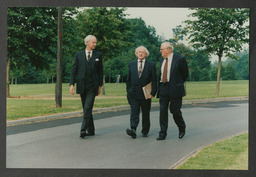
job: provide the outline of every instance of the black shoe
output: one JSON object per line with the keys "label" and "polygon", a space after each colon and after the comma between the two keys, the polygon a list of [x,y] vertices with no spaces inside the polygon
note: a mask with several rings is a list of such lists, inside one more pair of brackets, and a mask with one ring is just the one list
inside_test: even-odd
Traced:
{"label": "black shoe", "polygon": [[148,137],[148,132],[150,131],[143,131],[142,129],[141,134],[142,132],[142,137]]}
{"label": "black shoe", "polygon": [[81,131],[80,136],[82,138],[84,138],[86,136],[86,132],[85,131]]}
{"label": "black shoe", "polygon": [[136,134],[135,130],[131,129],[127,129],[126,132],[127,134],[133,138],[136,138]]}
{"label": "black shoe", "polygon": [[86,136],[94,136],[95,135],[94,131],[93,133],[88,133],[90,132],[86,133]]}
{"label": "black shoe", "polygon": [[179,131],[179,139],[183,138],[185,134],[185,131]]}
{"label": "black shoe", "polygon": [[159,135],[156,139],[156,140],[160,141],[161,140],[165,140],[166,137],[164,136]]}
{"label": "black shoe", "polygon": [[142,134],[142,137],[148,137],[148,134]]}

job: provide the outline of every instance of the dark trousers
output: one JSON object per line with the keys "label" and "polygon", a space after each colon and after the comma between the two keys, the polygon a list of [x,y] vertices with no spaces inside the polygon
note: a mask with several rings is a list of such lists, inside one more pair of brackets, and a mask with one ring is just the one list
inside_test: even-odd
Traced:
{"label": "dark trousers", "polygon": [[139,123],[139,119],[140,109],[142,110],[142,133],[146,135],[147,134],[148,134],[150,127],[150,115],[151,103],[151,99],[145,100],[139,100],[131,96],[128,96],[128,101],[130,105],[131,110],[130,117],[130,127],[136,131],[137,127]]}
{"label": "dark trousers", "polygon": [[90,88],[86,88],[83,94],[80,94],[81,99],[83,108],[83,114],[84,112],[82,125],[81,127],[81,131],[88,131],[88,133],[93,134],[95,133],[94,121],[93,120],[92,111],[94,103],[95,97],[95,93],[93,89],[93,87],[88,87]]}
{"label": "dark trousers", "polygon": [[161,135],[165,136],[167,135],[168,123],[168,106],[170,110],[170,111],[173,115],[173,118],[180,131],[185,131],[186,125],[184,119],[183,119],[181,110],[182,104],[182,97],[176,98],[170,97],[168,93],[168,87],[170,86],[166,85],[162,84],[161,86],[160,84],[160,95],[159,93],[160,101],[160,127],[161,129],[160,134],[163,134]]}

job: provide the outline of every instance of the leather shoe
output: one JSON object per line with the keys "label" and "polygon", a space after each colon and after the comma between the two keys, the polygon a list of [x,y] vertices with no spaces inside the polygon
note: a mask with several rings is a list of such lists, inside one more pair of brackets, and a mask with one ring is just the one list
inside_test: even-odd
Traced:
{"label": "leather shoe", "polygon": [[183,138],[185,134],[185,131],[180,131],[179,134],[179,139]]}
{"label": "leather shoe", "polygon": [[84,138],[86,136],[86,132],[85,131],[81,131],[80,136],[82,138]]}
{"label": "leather shoe", "polygon": [[166,137],[164,136],[159,135],[156,139],[156,140],[160,141],[161,140],[165,140]]}
{"label": "leather shoe", "polygon": [[135,130],[131,129],[127,129],[126,131],[127,135],[131,136],[132,138],[136,138],[136,134]]}
{"label": "leather shoe", "polygon": [[90,132],[86,133],[86,136],[94,136],[95,135],[94,131],[93,133],[88,133]]}
{"label": "leather shoe", "polygon": [[148,135],[146,134],[142,134],[142,137],[148,137]]}

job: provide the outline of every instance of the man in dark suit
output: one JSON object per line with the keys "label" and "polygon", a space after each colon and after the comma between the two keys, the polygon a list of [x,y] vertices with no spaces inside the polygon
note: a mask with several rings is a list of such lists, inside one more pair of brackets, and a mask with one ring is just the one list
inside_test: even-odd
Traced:
{"label": "man in dark suit", "polygon": [[101,87],[103,84],[103,74],[102,55],[99,51],[94,50],[97,42],[96,37],[92,35],[88,35],[84,40],[85,41],[86,49],[76,53],[75,55],[75,59],[74,63],[72,67],[70,81],[70,93],[74,96],[74,89],[75,81],[77,84],[76,93],[80,95],[82,103],[83,109],[83,120],[80,133],[80,137],[83,138],[86,136],[91,136],[95,135],[95,130],[92,112],[95,96],[98,96],[100,93]]}
{"label": "man in dark suit", "polygon": [[[139,58],[129,63],[129,71],[126,84],[127,84],[127,95],[128,101],[130,105],[131,110],[130,117],[130,130],[129,127],[126,131],[127,134],[133,138],[136,138],[136,131],[139,121],[140,107],[142,110],[142,133],[144,137],[147,137],[150,127],[150,115],[151,103],[151,99],[155,96],[157,88],[156,71],[155,63],[148,60],[146,58],[149,54],[148,50],[145,47],[141,46],[135,50],[135,54]],[[150,95],[149,94],[150,99],[146,99],[143,92],[142,87],[143,87],[152,82],[152,89]]]}
{"label": "man in dark suit", "polygon": [[157,139],[158,140],[163,140],[167,137],[168,119],[168,107],[169,105],[170,111],[173,115],[173,118],[179,130],[179,138],[183,138],[185,134],[186,125],[182,115],[181,109],[182,105],[182,97],[185,96],[185,92],[184,83],[188,76],[188,66],[185,58],[179,55],[173,53],[173,48],[172,44],[168,42],[161,43],[160,51],[163,57],[160,62],[159,74],[158,81],[158,90],[157,97],[160,98],[160,126],[161,130]]}

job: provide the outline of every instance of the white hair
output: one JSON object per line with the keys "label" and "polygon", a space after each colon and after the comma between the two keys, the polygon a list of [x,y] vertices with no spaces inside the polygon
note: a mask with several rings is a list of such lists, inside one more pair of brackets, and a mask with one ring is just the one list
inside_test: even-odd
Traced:
{"label": "white hair", "polygon": [[162,45],[163,45],[167,48],[171,49],[173,52],[174,48],[173,46],[172,43],[168,42],[167,42],[163,42]]}
{"label": "white hair", "polygon": [[87,44],[87,42],[91,40],[93,38],[97,38],[93,35],[89,35],[87,36],[86,36],[84,40],[85,44],[86,46]]}
{"label": "white hair", "polygon": [[135,54],[137,57],[137,51],[141,48],[143,48],[146,54],[146,57],[149,56],[149,52],[146,47],[142,46],[140,46],[135,49]]}

